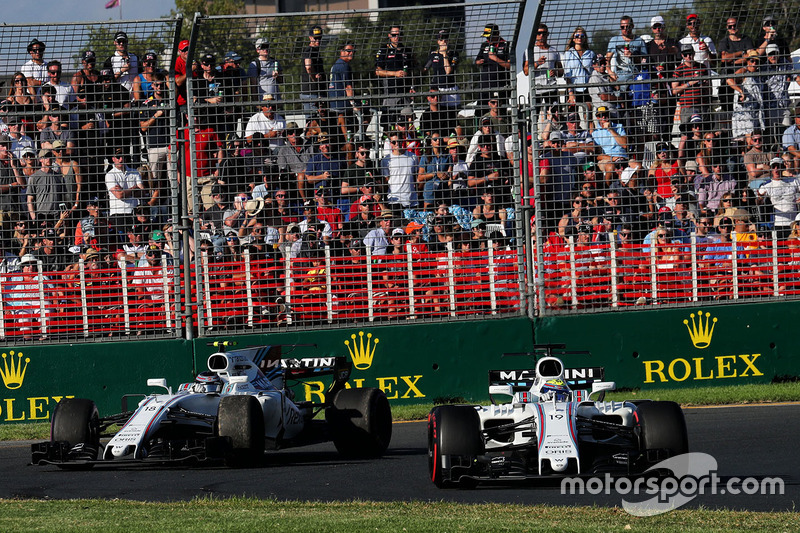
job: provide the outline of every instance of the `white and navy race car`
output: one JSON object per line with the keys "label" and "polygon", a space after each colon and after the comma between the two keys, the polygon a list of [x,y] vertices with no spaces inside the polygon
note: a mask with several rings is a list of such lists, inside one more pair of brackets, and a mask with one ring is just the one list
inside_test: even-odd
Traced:
{"label": "white and navy race car", "polygon": [[[225,343],[216,343],[223,348],[208,358],[208,371],[200,373],[194,382],[182,384],[174,394],[164,379],[149,379],[146,385],[166,389],[166,394],[152,394],[143,398],[134,411],[127,411],[124,397],[122,414],[100,418],[95,403],[90,400],[65,398],[58,403],[51,417],[51,440],[32,445],[32,463],[37,464],[55,464],[63,468],[83,468],[100,463],[147,461],[169,463],[219,459],[231,466],[246,466],[259,463],[267,450],[332,440],[340,454],[353,457],[374,457],[382,455],[388,447],[392,432],[392,416],[388,400],[382,390],[371,388],[346,388],[352,365],[343,357],[284,358],[281,353],[282,346],[263,346],[225,351]],[[332,374],[332,382],[322,403],[295,401],[290,386],[305,378],[317,378]],[[315,420],[315,415],[324,410],[325,420]]]}
{"label": "white and navy race car", "polygon": [[[603,368],[566,369],[562,361],[551,355],[564,345],[536,345],[548,355],[539,359],[534,370],[489,371],[491,406],[443,405],[434,407],[428,417],[428,460],[431,480],[437,487],[472,486],[482,481],[508,481],[542,477],[606,473],[624,475],[639,474],[660,460],[688,452],[688,437],[683,413],[677,403],[645,400],[601,402],[606,391],[615,389],[615,383],[603,381]],[[496,403],[496,397],[505,397],[508,403]]]}

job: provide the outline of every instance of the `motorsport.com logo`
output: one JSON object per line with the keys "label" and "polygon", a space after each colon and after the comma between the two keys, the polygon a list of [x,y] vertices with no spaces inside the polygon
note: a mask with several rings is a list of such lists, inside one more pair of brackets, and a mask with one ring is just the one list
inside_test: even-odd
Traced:
{"label": "motorsport.com logo", "polygon": [[[759,479],[751,477],[731,477],[725,481],[717,475],[717,460],[709,454],[695,452],[679,455],[660,462],[647,470],[644,476],[632,479],[625,477],[613,477],[607,473],[602,477],[579,478],[571,477],[563,479],[561,483],[561,495],[603,494],[607,495],[616,494],[623,496],[622,507],[630,514],[641,517],[658,515],[678,508],[700,495],[723,495],[784,494],[784,480],[778,477],[766,477]],[[646,476],[647,472],[668,471],[673,473],[668,476]],[[653,496],[641,501],[630,501],[626,498],[631,496]]]}

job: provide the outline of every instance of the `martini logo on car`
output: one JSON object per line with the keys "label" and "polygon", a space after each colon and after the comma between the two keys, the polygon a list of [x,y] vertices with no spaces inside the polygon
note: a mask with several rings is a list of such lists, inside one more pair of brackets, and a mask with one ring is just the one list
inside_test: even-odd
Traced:
{"label": "martini logo on car", "polygon": [[365,333],[361,330],[358,334],[358,342],[356,341],[357,335],[352,333],[351,340],[345,340],[344,343],[348,350],[355,368],[359,370],[365,370],[371,367],[375,352],[376,351],[379,340],[376,336],[373,343],[373,333],[366,333],[366,344],[364,339]]}
{"label": "martini logo on car", "polygon": [[[765,375],[756,363],[762,354],[758,353],[750,354],[729,354],[700,357],[694,357],[690,355],[669,360],[646,360],[642,361],[644,368],[644,384],[659,383],[760,377]],[[718,317],[712,317],[711,313],[699,310],[682,321],[688,333],[693,346],[698,350],[704,350],[710,347],[718,321]]]}
{"label": "martini logo on car", "polygon": [[14,390],[18,389],[22,386],[27,368],[30,358],[25,358],[23,366],[23,352],[16,353],[16,361],[14,351],[10,351],[10,358],[8,353],[2,353],[3,365],[0,369],[0,375],[6,388],[10,390]]}
{"label": "martini logo on car", "polygon": [[[689,332],[690,338],[694,346],[699,349],[704,349],[710,346],[714,330],[718,319],[715,317],[711,320],[711,313],[705,312],[705,323],[703,311],[699,309],[696,319],[694,313],[690,313],[690,319],[684,319],[683,322]],[[689,324],[691,319],[691,327]]]}

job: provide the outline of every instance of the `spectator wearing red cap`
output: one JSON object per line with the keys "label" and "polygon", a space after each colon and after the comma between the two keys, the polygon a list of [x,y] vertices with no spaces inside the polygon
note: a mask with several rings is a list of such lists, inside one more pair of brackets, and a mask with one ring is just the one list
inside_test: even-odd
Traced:
{"label": "spectator wearing red cap", "polygon": [[711,64],[717,57],[717,52],[713,40],[709,37],[700,33],[701,20],[697,14],[689,14],[686,18],[686,26],[689,33],[679,41],[681,45],[691,45],[694,49],[695,53],[694,60],[707,69],[711,68]]}
{"label": "spectator wearing red cap", "polygon": [[187,74],[187,65],[186,61],[188,56],[189,44],[189,40],[184,40],[179,43],[178,50],[178,56],[175,63],[175,80],[177,91],[177,102],[179,106],[184,107],[187,102],[187,88],[186,84]]}

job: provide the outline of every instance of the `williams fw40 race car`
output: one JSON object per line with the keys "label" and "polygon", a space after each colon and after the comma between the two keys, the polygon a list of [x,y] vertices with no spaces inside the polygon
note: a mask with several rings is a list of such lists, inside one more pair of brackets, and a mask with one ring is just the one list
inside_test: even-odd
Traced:
{"label": "williams fw40 race car", "polygon": [[[683,413],[677,403],[645,400],[602,402],[606,391],[615,389],[615,383],[603,381],[603,368],[566,369],[561,359],[551,355],[564,345],[536,345],[538,351],[527,355],[537,357],[543,349],[547,355],[540,359],[533,370],[489,371],[491,406],[458,405],[442,405],[433,408],[428,417],[428,460],[431,480],[438,487],[472,487],[483,481],[508,481],[557,476],[609,474],[614,475],[637,475],[663,459],[688,452],[688,437]],[[494,399],[503,395],[510,403],[497,404]]]}
{"label": "williams fw40 race car", "polygon": [[[259,464],[267,450],[304,445],[332,440],[341,455],[358,458],[381,456],[388,447],[392,432],[392,416],[388,400],[381,390],[373,388],[346,388],[352,365],[343,357],[283,358],[280,346],[263,346],[225,351],[225,343],[214,343],[222,349],[208,358],[208,371],[200,373],[194,382],[182,384],[174,394],[164,379],[148,379],[148,386],[164,388],[168,393],[146,395],[135,410],[100,418],[95,403],[86,399],[62,399],[51,414],[51,441],[32,445],[32,464],[55,464],[62,468],[84,468],[99,464],[127,464],[134,462],[187,463],[206,460],[222,460],[226,465],[241,467]],[[333,375],[323,403],[296,402],[290,386],[305,378],[318,378]],[[314,419],[323,410],[326,420]],[[108,442],[102,447],[101,440],[109,437]],[[127,397],[122,399],[125,412]]]}

